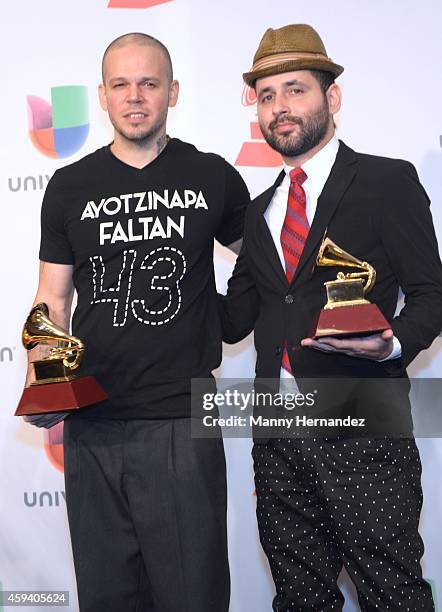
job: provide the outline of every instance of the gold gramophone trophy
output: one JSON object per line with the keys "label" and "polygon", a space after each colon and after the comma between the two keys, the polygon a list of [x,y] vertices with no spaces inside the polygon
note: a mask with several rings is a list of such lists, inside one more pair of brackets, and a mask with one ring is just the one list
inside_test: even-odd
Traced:
{"label": "gold gramophone trophy", "polygon": [[325,282],[327,297],[327,303],[315,318],[312,336],[318,338],[329,336],[339,337],[352,336],[362,336],[381,332],[391,327],[377,306],[365,299],[365,295],[373,288],[376,278],[376,270],[368,263],[360,260],[343,250],[328,237],[324,237],[316,261],[317,266],[334,266],[360,269],[360,272],[338,272],[336,280]]}
{"label": "gold gramophone trophy", "polygon": [[79,368],[85,348],[81,340],[73,336],[50,320],[48,306],[44,303],[38,303],[31,311],[24,325],[22,335],[22,341],[25,348],[30,350],[40,344],[48,344],[56,342],[58,346],[52,346],[47,357],[32,362],[36,379],[29,388],[25,388],[16,411],[14,415],[19,416],[71,411],[107,399],[107,395],[93,376],[78,377],[74,372]]}

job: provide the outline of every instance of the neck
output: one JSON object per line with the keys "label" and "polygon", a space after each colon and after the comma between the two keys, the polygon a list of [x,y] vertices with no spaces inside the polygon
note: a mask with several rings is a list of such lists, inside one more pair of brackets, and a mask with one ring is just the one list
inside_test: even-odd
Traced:
{"label": "neck", "polygon": [[298,156],[290,157],[282,156],[285,164],[293,167],[297,167],[301,166],[306,162],[317,154],[321,149],[327,145],[329,141],[333,138],[335,132],[333,128],[328,130],[324,138],[314,147],[308,151]]}
{"label": "neck", "polygon": [[113,142],[110,147],[113,154],[122,161],[127,164],[140,169],[152,162],[161,152],[167,144],[168,138],[164,129],[151,138],[143,141],[135,141],[126,139],[125,137],[116,132]]}

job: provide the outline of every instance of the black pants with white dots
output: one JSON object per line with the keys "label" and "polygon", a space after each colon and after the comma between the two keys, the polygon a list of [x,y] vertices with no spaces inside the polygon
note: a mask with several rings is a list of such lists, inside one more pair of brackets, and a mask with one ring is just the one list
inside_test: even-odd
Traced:
{"label": "black pants with white dots", "polygon": [[423,543],[418,532],[418,523],[422,504],[421,465],[418,451],[414,439],[371,439],[337,438],[333,439],[274,439],[265,444],[255,444],[253,451],[257,500],[257,514],[261,542],[269,561],[276,588],[276,596],[273,603],[273,611],[320,612],[341,612],[344,599],[336,584],[343,564],[357,588],[360,607],[363,612],[380,611],[435,611],[430,586],[422,577],[420,562],[423,552]]}

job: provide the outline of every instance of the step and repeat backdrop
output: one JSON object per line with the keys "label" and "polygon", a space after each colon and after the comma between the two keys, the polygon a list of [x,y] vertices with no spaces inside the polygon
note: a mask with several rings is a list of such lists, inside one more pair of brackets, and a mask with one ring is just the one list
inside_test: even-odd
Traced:
{"label": "step and repeat backdrop", "polygon": [[[339,137],[358,151],[412,160],[430,197],[438,238],[442,241],[441,69],[442,41],[440,34],[442,6],[438,0],[388,0],[337,1],[239,0],[29,0],[5,3],[2,8],[2,70],[7,82],[2,94],[1,235],[2,296],[0,314],[0,380],[2,396],[0,415],[0,588],[7,590],[70,590],[70,610],[78,610],[64,495],[62,425],[43,433],[13,416],[23,385],[26,357],[19,335],[37,286],[40,204],[47,182],[56,169],[111,141],[112,130],[97,101],[102,52],[110,41],[125,32],[142,31],[157,37],[169,48],[181,90],[178,105],[170,114],[168,132],[205,150],[219,153],[239,169],[254,196],[274,181],[282,160],[266,146],[258,129],[254,93],[243,85],[241,74],[250,68],[254,52],[265,29],[292,23],[310,23],[321,33],[329,55],[346,69],[339,81],[343,91],[343,107],[336,120]],[[229,537],[232,580],[231,612],[269,612],[274,590],[265,558],[260,548],[255,521],[255,502],[249,439],[225,440],[229,481]],[[436,438],[418,439],[423,463],[424,506],[420,525],[426,548],[423,564],[425,576],[432,584],[436,598],[442,601],[442,533],[440,529],[442,442]],[[254,371],[254,340],[250,337],[237,345],[225,347],[223,363],[216,374],[226,378],[250,377]],[[430,349],[417,358],[410,370],[410,375],[437,378],[442,367],[442,341],[438,338]],[[216,244],[215,261],[218,287],[223,292],[234,264],[234,255]],[[340,580],[346,596],[345,612],[358,610],[356,596],[344,572]]]}

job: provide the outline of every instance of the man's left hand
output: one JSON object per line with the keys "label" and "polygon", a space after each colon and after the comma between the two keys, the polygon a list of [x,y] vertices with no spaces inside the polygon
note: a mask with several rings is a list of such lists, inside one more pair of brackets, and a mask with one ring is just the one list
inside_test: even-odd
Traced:
{"label": "man's left hand", "polygon": [[393,349],[393,331],[389,329],[381,333],[363,337],[354,337],[340,338],[326,337],[316,340],[312,338],[303,339],[300,344],[304,347],[311,348],[329,353],[343,353],[349,356],[354,357],[376,360],[382,360],[388,357],[391,353]]}

